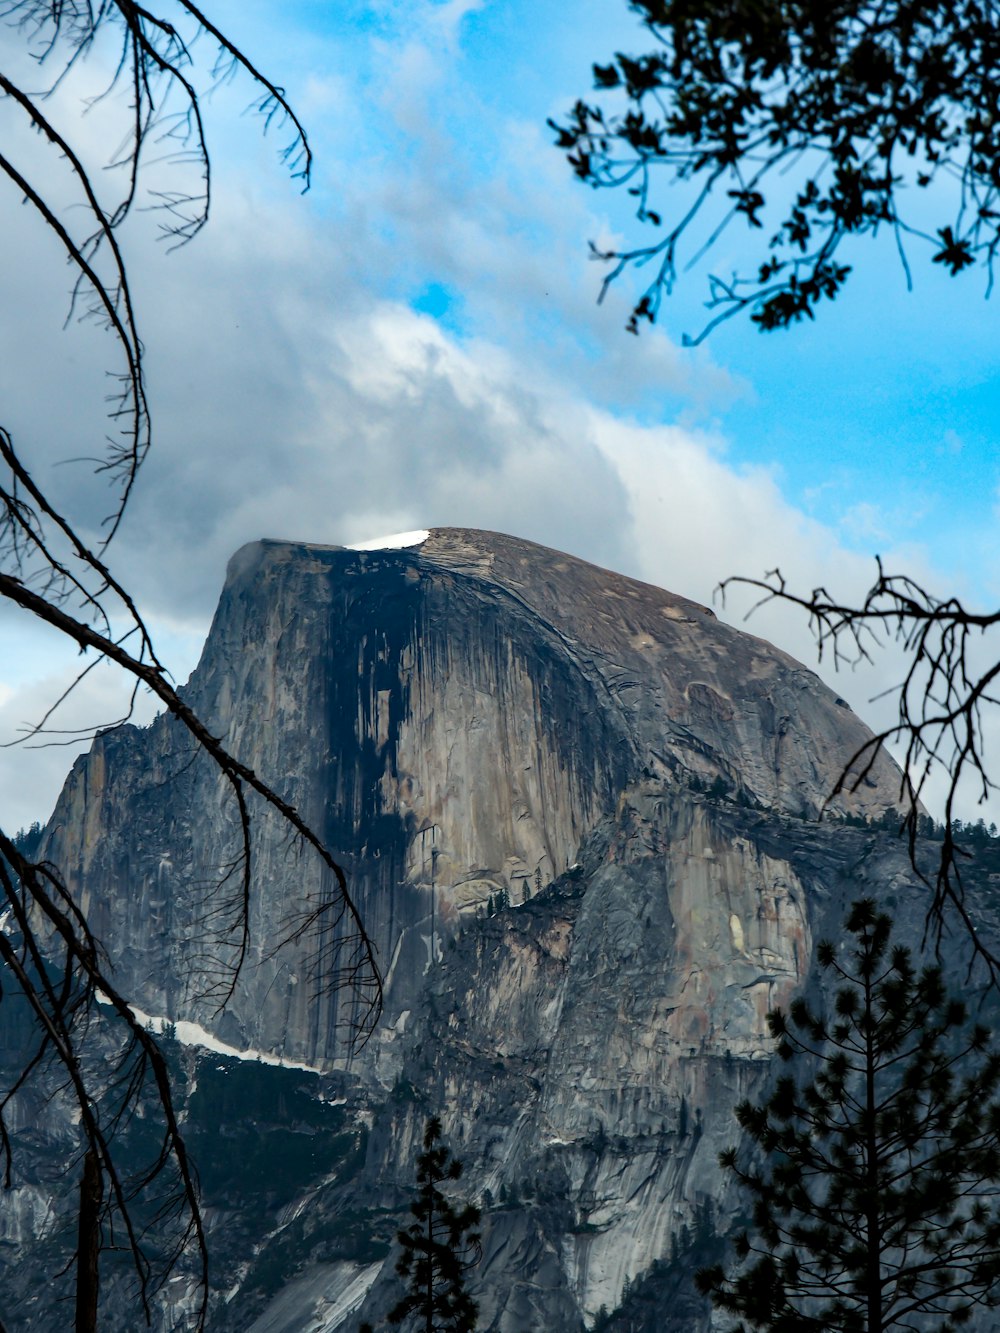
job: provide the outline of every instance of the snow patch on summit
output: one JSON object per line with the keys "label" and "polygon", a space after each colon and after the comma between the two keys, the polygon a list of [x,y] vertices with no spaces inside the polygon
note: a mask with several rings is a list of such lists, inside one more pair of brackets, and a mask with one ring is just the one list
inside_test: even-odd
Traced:
{"label": "snow patch on summit", "polygon": [[430,534],[429,530],[422,529],[390,535],[350,545],[345,548],[356,551],[369,551],[387,549],[401,549],[420,545],[427,540]]}

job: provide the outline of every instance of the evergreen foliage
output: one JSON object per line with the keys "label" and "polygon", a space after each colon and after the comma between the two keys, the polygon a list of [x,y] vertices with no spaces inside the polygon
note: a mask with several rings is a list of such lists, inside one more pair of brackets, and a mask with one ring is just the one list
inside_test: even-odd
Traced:
{"label": "evergreen foliage", "polygon": [[43,827],[38,821],[34,821],[28,829],[21,828],[14,836],[12,841],[17,850],[26,857],[33,857],[39,849],[44,831]]}
{"label": "evergreen foliage", "polygon": [[916,970],[907,949],[891,946],[891,924],[870,899],[855,903],[847,921],[847,959],[830,942],[819,945],[819,964],[841,981],[830,1018],[817,1013],[799,998],[787,1017],[778,1009],[768,1016],[780,1057],[794,1066],[763,1105],[742,1102],[736,1116],[756,1150],[723,1153],[720,1162],[743,1182],[753,1199],[752,1227],[735,1240],[740,1267],[732,1278],[718,1265],[698,1273],[698,1285],[723,1310],[742,1318],[733,1331],[766,1330],[775,1333],[874,1333],[900,1329],[948,1333],[1000,1299],[1000,1220],[997,1209],[1000,1174],[1000,1056],[990,1049],[987,1029],[968,1023],[964,1004],[946,994],[939,967]]}
{"label": "evergreen foliage", "polygon": [[415,1327],[426,1333],[474,1333],[477,1325],[478,1306],[465,1289],[465,1273],[479,1262],[482,1252],[477,1228],[481,1213],[475,1205],[455,1203],[440,1190],[442,1184],[459,1180],[463,1167],[442,1143],[441,1120],[435,1116],[429,1120],[424,1133],[424,1151],[418,1159],[418,1192],[410,1208],[414,1221],[397,1235],[402,1251],[395,1267],[398,1274],[409,1282],[409,1290],[389,1314],[390,1323],[397,1325],[416,1315]]}
{"label": "evergreen foliage", "polygon": [[[982,265],[991,288],[1000,232],[1000,173],[996,129],[1000,116],[1000,31],[995,4],[969,0],[628,0],[644,29],[642,54],[615,53],[608,63],[593,65],[596,98],[579,99],[563,123],[549,122],[576,176],[594,188],[627,189],[648,239],[626,249],[593,252],[613,265],[604,287],[627,268],[649,265],[653,274],[631,314],[629,329],[653,320],[686,265],[685,242],[696,259],[714,246],[730,221],[742,222],[756,242],[743,272],[709,278],[709,322],[701,337],[727,317],[745,311],[760,330],[783,328],[807,318],[840,293],[852,269],[841,258],[842,243],[887,233],[894,238],[908,280],[910,248],[928,251],[931,262],[953,276]],[[679,198],[657,190],[670,184],[689,185]]]}

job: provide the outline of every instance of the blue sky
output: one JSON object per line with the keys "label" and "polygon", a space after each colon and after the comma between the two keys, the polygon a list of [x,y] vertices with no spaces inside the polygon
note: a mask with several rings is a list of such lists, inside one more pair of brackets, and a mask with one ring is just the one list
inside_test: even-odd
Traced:
{"label": "blue sky", "polygon": [[[722,432],[731,463],[771,467],[788,499],[835,529],[844,542],[864,552],[918,542],[940,568],[967,580],[970,591],[989,600],[996,590],[985,556],[994,554],[1000,462],[996,436],[1000,390],[996,353],[996,302],[984,300],[984,277],[977,271],[954,280],[915,257],[915,291],[909,292],[889,237],[881,244],[859,243],[847,257],[856,269],[843,297],[812,326],[765,337],[738,319],[713,334],[707,353],[735,382],[732,392],[709,395],[679,391],[653,377],[618,394],[608,385],[603,402],[651,421],[698,421]],[[519,122],[546,140],[545,121],[590,91],[590,64],[618,49],[642,50],[643,34],[624,4],[586,3],[576,7],[570,24],[563,5],[510,3],[450,4],[411,7],[353,4],[338,11],[321,5],[292,6],[306,32],[324,32],[341,76],[370,103],[380,101],[393,74],[392,51],[424,41],[433,16],[454,35],[436,48],[437,115],[426,125],[459,161],[452,176],[467,189],[474,180],[493,181],[511,166],[497,147],[497,127]],[[452,285],[451,275],[412,255],[413,269],[385,274],[387,289],[442,317],[451,328],[482,333],[490,314],[479,297],[489,278]],[[685,280],[663,313],[662,324],[672,339],[700,327],[707,271],[749,251],[743,232],[735,226],[714,253]],[[587,192],[565,170],[555,190],[633,237],[625,198]],[[561,321],[539,302],[523,316],[543,347]],[[542,263],[550,233],[546,220],[528,221],[529,246]],[[597,267],[586,263],[582,233],[576,279],[592,297]],[[320,166],[317,194],[336,216],[338,195]],[[396,127],[391,144],[404,159],[420,141]],[[378,155],[383,118],[369,123],[365,150]],[[570,325],[558,328],[554,336],[584,341]],[[554,183],[548,175],[537,182],[540,196]],[[620,306],[606,320],[620,329]],[[595,360],[604,354],[603,340],[591,347]]]}
{"label": "blue sky", "polygon": [[[229,554],[260,535],[343,543],[440,523],[514,531],[710,603],[718,579],[783,565],[804,589],[820,583],[854,596],[868,584],[873,555],[985,604],[996,601],[998,585],[997,302],[984,300],[981,274],[951,280],[919,261],[910,295],[890,244],[858,247],[847,292],[812,326],[766,337],[736,319],[691,351],[680,337],[701,327],[708,271],[724,271],[747,253],[744,234],[733,229],[664,307],[660,326],[632,339],[623,328],[635,287],[623,282],[597,306],[602,269],[588,259],[587,243],[635,235],[626,198],[588,190],[573,179],[545,124],[590,90],[590,65],[618,49],[641,49],[643,37],[623,0],[582,0],[570,10],[547,0],[403,0],[224,4],[208,12],[287,91],[307,126],[317,158],[313,189],[302,197],[276,158],[285,136],[244,113],[253,90],[239,78],[207,104],[217,188],[211,224],[190,248],[168,255],[155,241],[155,215],[138,213],[126,236],[156,419],[154,450],[112,558],[143,604],[179,680],[191,670],[217,598]],[[0,417],[36,451],[38,474],[70,498],[82,527],[100,517],[84,471],[63,461],[103,435],[104,344],[88,329],[62,332],[66,281],[10,196],[0,196],[8,244],[0,260],[0,292],[23,317],[0,325]],[[0,740],[37,715],[74,665],[50,636],[5,612],[0,670]],[[73,751],[0,752],[0,795],[18,823],[47,815]],[[96,165],[116,135],[113,105],[80,120],[87,70],[53,104],[82,135]],[[868,700],[891,682],[899,661],[889,652],[870,671],[839,678],[837,688],[873,723],[887,714]],[[799,616],[773,608],[749,626],[812,664],[811,639]],[[120,687],[97,674],[67,711],[66,726],[105,720]],[[153,185],[171,181],[170,166],[154,168]]]}

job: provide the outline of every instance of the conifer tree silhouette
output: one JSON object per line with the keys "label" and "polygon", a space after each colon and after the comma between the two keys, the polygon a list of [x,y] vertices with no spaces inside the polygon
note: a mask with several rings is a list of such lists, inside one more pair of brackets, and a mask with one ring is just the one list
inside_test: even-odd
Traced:
{"label": "conifer tree silhouette", "polygon": [[472,1204],[457,1204],[440,1191],[442,1183],[459,1180],[463,1166],[441,1142],[442,1128],[439,1117],[429,1119],[424,1136],[424,1151],[418,1159],[418,1192],[410,1207],[414,1221],[397,1235],[402,1251],[396,1265],[397,1273],[409,1282],[409,1290],[389,1314],[390,1324],[402,1324],[411,1314],[418,1317],[414,1325],[424,1333],[476,1333],[478,1306],[465,1289],[465,1273],[479,1262],[482,1252],[477,1230],[481,1211]]}
{"label": "conifer tree silhouette", "polygon": [[915,968],[908,949],[890,946],[891,922],[870,899],[855,903],[846,923],[847,946],[819,945],[819,963],[843,982],[836,994],[832,1019],[817,1013],[802,999],[768,1017],[780,1057],[794,1065],[763,1106],[742,1102],[736,1116],[755,1148],[723,1152],[719,1161],[741,1180],[753,1198],[752,1225],[735,1239],[739,1268],[728,1278],[720,1265],[698,1272],[697,1283],[719,1309],[740,1316],[739,1333],[880,1333],[899,1329],[946,1333],[968,1323],[977,1307],[989,1308],[1000,1300],[1000,1107],[995,1099],[1000,1081],[1000,1056],[989,1048],[989,1033],[980,1025],[968,1025],[965,1005],[945,993],[940,967]]}

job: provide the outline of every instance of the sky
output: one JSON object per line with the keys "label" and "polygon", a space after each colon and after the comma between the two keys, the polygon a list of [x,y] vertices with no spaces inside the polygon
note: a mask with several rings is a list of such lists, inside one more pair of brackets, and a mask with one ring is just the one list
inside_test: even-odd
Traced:
{"label": "sky", "polygon": [[[570,10],[549,0],[270,0],[210,4],[209,15],[290,95],[316,153],[313,186],[304,196],[279,159],[287,134],[247,112],[254,89],[239,77],[205,102],[216,184],[209,227],[180,251],[158,242],[156,211],[139,210],[124,232],[154,411],[154,443],[124,525],[109,553],[114,570],[135,593],[179,682],[196,663],[232,552],[260,536],[349,544],[389,532],[448,524],[502,530],[561,549],[712,605],[715,585],[731,573],[757,577],[778,565],[803,592],[820,583],[848,599],[868,587],[877,551],[889,566],[987,607],[1000,595],[997,308],[976,271],[954,280],[918,262],[911,293],[890,244],[859,247],[846,293],[811,326],[766,336],[734,319],[693,350],[681,338],[701,328],[708,273],[726,271],[746,253],[744,236],[729,231],[701,266],[686,274],[655,328],[632,338],[623,327],[637,288],[625,278],[598,304],[602,272],[587,246],[635,236],[627,200],[575,181],[545,123],[591,92],[591,63],[643,48],[643,35],[623,0],[582,0]],[[67,270],[13,191],[0,192],[0,415],[42,482],[65,500],[84,529],[94,532],[107,497],[85,461],[104,439],[109,345],[95,328],[65,323]],[[14,608],[0,609],[0,742],[14,742],[61,692],[79,665],[71,649]],[[0,815],[9,829],[46,819],[80,741],[60,734],[43,747],[0,749]],[[122,132],[114,99],[82,113],[83,99],[112,56],[101,46],[49,102],[99,166]],[[900,658],[890,645],[868,669],[824,676],[875,726],[890,714]],[[124,692],[110,668],[92,673],[53,722],[68,731],[115,720]],[[789,607],[758,611],[747,626],[816,667],[808,625]],[[55,182],[57,166],[0,109],[0,132]],[[184,165],[164,160],[150,169],[154,189],[184,178]],[[0,29],[0,59],[17,62],[23,38]],[[749,601],[738,596],[715,611],[742,625]]]}

